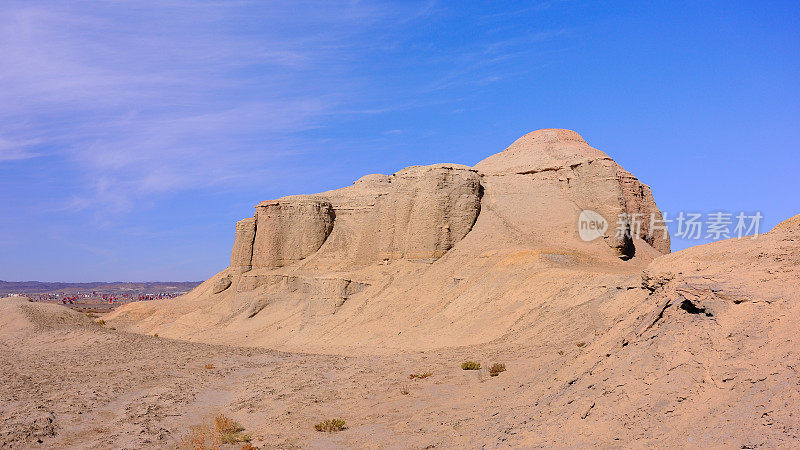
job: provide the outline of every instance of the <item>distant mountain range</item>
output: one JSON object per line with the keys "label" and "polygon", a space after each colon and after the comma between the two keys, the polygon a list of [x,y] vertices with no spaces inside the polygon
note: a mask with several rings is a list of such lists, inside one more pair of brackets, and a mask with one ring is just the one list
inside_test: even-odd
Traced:
{"label": "distant mountain range", "polygon": [[186,282],[90,282],[84,283],[50,282],[33,281],[13,282],[0,280],[0,294],[42,294],[54,292],[72,293],[94,291],[112,294],[135,293],[149,294],[164,293],[187,292],[201,283],[200,281]]}

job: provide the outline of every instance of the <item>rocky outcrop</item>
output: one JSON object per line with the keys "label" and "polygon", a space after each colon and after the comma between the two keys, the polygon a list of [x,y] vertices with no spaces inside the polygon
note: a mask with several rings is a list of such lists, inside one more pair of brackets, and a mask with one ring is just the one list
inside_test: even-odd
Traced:
{"label": "rocky outcrop", "polygon": [[656,225],[663,224],[661,213],[655,203],[650,188],[616,163],[605,153],[588,145],[579,134],[569,130],[543,129],[523,136],[502,152],[488,157],[474,167],[484,174],[484,183],[511,187],[517,194],[519,202],[534,202],[543,198],[547,199],[539,213],[550,216],[551,227],[564,220],[572,219],[575,223],[581,210],[591,210],[600,214],[609,225],[605,232],[604,241],[622,258],[627,259],[636,254],[634,240],[640,239],[646,242],[659,253],[667,253],[671,250],[669,236],[664,229],[651,234],[651,221]]}
{"label": "rocky outcrop", "polygon": [[663,230],[653,234],[650,220],[662,220],[650,189],[601,151],[591,147],[577,133],[567,130],[546,129],[527,134],[500,153],[487,158],[473,167],[451,164],[409,167],[391,175],[371,174],[358,179],[352,186],[315,195],[291,196],[259,203],[254,216],[237,223],[230,269],[236,275],[254,269],[273,269],[311,260],[327,267],[361,265],[391,260],[434,261],[443,256],[471,230],[481,211],[484,193],[488,191],[486,203],[522,242],[571,242],[577,239],[576,220],[581,210],[593,210],[609,223],[603,239],[623,260],[635,256],[636,239],[660,253],[669,252],[669,237]]}
{"label": "rocky outcrop", "polygon": [[389,181],[392,188],[388,194],[379,198],[375,210],[375,223],[377,227],[374,231],[377,237],[377,259],[384,260],[402,259],[423,260],[434,260],[441,257],[470,231],[479,213],[481,192],[480,179],[476,171],[466,166],[449,165],[409,167],[391,176]]}
{"label": "rocky outcrop", "polygon": [[212,289],[212,294],[216,294],[220,293],[224,291],[230,287],[232,283],[231,276],[226,276],[216,281]]}
{"label": "rocky outcrop", "polygon": [[249,271],[252,267],[253,247],[256,232],[255,217],[250,217],[237,222],[235,235],[231,258],[230,268],[236,273],[241,273]]}
{"label": "rocky outcrop", "polygon": [[270,274],[266,275],[249,275],[242,278],[239,288],[242,292],[261,288],[261,292],[250,304],[247,313],[248,318],[254,317],[270,304],[291,299],[302,304],[303,313],[306,317],[321,316],[332,314],[346,302],[348,298],[369,286],[368,284],[355,281],[346,278],[332,277],[309,277],[280,274]]}
{"label": "rocky outcrop", "polygon": [[265,201],[256,206],[255,223],[255,233],[252,256],[252,268],[272,268],[285,266],[302,260],[316,252],[326,240],[333,226],[335,214],[329,202],[314,197],[300,196],[294,196],[272,201]]}
{"label": "rocky outcrop", "polygon": [[[138,329],[163,336],[207,340],[212,328],[215,341],[280,348],[327,350],[336,345],[389,345],[393,347],[418,348],[474,344],[500,338],[515,329],[523,340],[522,328],[543,326],[543,312],[564,307],[575,313],[568,326],[588,329],[595,326],[575,317],[600,320],[591,300],[607,294],[609,289],[625,293],[641,284],[640,269],[669,249],[669,236],[652,233],[641,218],[649,214],[661,217],[649,188],[601,151],[590,146],[574,131],[547,129],[527,134],[503,151],[473,166],[442,164],[409,167],[390,175],[374,174],[363,176],[347,187],[311,195],[290,196],[258,203],[253,217],[237,222],[230,266],[167,308],[155,303],[120,308],[119,317],[135,317]],[[582,210],[592,210],[609,225],[591,241],[581,237],[577,222]],[[631,235],[617,234],[618,218]],[[627,220],[638,217],[642,227],[627,225]]]}
{"label": "rocky outcrop", "polygon": [[[254,268],[278,268],[301,261],[316,253],[352,263],[364,263],[399,259],[434,260],[442,256],[469,232],[480,211],[481,186],[479,173],[470,167],[450,164],[409,167],[390,176],[375,174],[362,177],[351,187],[312,196],[293,196],[260,203],[256,208],[255,216],[238,222],[230,268],[236,273],[242,273]],[[332,243],[321,249],[330,236]]]}
{"label": "rocky outcrop", "polygon": [[617,175],[625,202],[625,212],[630,226],[634,227],[630,231],[635,235],[644,240],[656,250],[661,253],[669,253],[671,249],[670,237],[666,229],[661,211],[657,208],[650,187],[642,183],[633,175],[617,165]]}
{"label": "rocky outcrop", "polygon": [[[669,235],[658,233],[642,215],[660,216],[649,188],[572,131],[540,129],[472,168],[455,165],[412,167],[389,176],[369,175],[344,188],[307,197],[279,199],[257,210],[255,219],[239,223],[232,265],[183,297],[124,305],[103,318],[117,329],[170,338],[299,352],[277,361],[279,352],[237,352],[244,364],[244,395],[234,407],[253,396],[264,399],[264,410],[276,402],[271,387],[321,385],[306,396],[313,415],[364,396],[366,408],[384,402],[384,410],[404,410],[407,403],[398,393],[403,367],[425,367],[436,371],[435,384],[417,385],[410,401],[448,402],[441,411],[414,407],[425,414],[410,428],[407,417],[387,417],[377,426],[402,422],[404,428],[427,431],[425,421],[440,421],[445,442],[453,424],[467,415],[493,418],[461,428],[515,432],[463,436],[457,445],[560,446],[666,446],[795,448],[800,440],[798,319],[800,312],[800,216],[787,220],[766,234],[711,243],[669,254]],[[480,383],[466,383],[458,364],[471,357],[508,363],[509,372],[466,395],[450,395]],[[0,300],[0,330],[25,324],[26,329],[11,332],[24,337],[35,325],[20,318],[25,306],[4,309]],[[589,239],[578,232],[576,220],[587,208],[610,225]],[[334,372],[346,381],[350,394],[357,383],[365,395],[344,395],[337,405],[316,404],[330,398]],[[507,413],[468,413],[481,403],[496,411],[501,387],[504,402],[518,400]],[[250,391],[254,365],[264,366],[271,385]],[[21,350],[44,340],[63,346],[64,328],[51,339],[19,339]],[[256,266],[260,254],[277,255],[283,266]],[[373,444],[374,428],[367,427],[363,437],[340,444]],[[423,446],[435,441],[423,434],[408,445]],[[297,424],[308,424],[307,415],[291,412]],[[615,234],[618,218],[630,237]],[[231,351],[228,347],[222,360],[230,372]],[[286,417],[284,404],[277,404],[274,416]],[[302,359],[318,378],[306,378]],[[343,355],[333,358],[311,356],[316,352]],[[298,250],[280,241],[303,243]],[[189,347],[170,344],[182,353]],[[453,410],[449,422],[440,416]],[[235,268],[253,266],[242,274]],[[256,251],[246,251],[255,240]]]}

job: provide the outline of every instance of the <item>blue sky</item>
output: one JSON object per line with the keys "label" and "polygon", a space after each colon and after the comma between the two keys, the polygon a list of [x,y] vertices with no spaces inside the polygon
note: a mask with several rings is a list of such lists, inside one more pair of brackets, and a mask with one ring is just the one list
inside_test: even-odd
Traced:
{"label": "blue sky", "polygon": [[[574,129],[652,187],[659,207],[667,212],[761,211],[764,230],[798,212],[800,155],[800,5],[796,1],[622,2],[566,1],[536,2],[458,2],[143,0],[48,1],[4,0],[0,10],[0,279],[21,281],[201,280],[227,266],[235,221],[251,215],[260,200],[342,187],[366,173],[392,173],[408,165],[453,162],[471,165],[504,148],[526,132],[549,127]],[[697,243],[677,239],[673,251]]]}

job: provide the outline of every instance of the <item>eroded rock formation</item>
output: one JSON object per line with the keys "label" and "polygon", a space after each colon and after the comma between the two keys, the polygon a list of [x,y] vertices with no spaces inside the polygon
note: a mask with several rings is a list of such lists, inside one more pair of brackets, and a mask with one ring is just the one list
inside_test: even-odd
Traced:
{"label": "eroded rock formation", "polygon": [[[474,168],[453,164],[408,167],[390,176],[375,174],[362,177],[350,187],[311,196],[292,196],[259,203],[254,217],[238,222],[230,268],[239,274],[254,268],[276,268],[299,262],[317,253],[351,263],[365,264],[370,262],[403,259],[432,261],[441,257],[471,230],[481,210],[483,191],[489,186],[494,200],[505,197],[505,206],[524,209],[545,201],[545,206],[531,215],[543,217],[554,226],[560,226],[563,218],[568,222],[582,209],[597,210],[610,224],[604,239],[623,258],[632,257],[636,248],[631,239],[640,238],[660,253],[669,252],[669,236],[663,231],[651,233],[651,217],[658,223],[662,218],[649,188],[599,150],[592,148],[574,131],[547,129],[527,134],[503,151],[480,162]],[[615,226],[621,217],[636,218],[636,226],[630,228],[630,236],[617,236]],[[531,217],[509,211],[510,222],[522,220],[521,227]],[[535,229],[541,235],[549,235],[546,224]]]}
{"label": "eroded rock formation", "polygon": [[[636,249],[632,239],[637,238],[644,240],[660,253],[668,253],[670,249],[670,239],[665,229],[651,234],[651,221],[657,225],[662,223],[662,216],[654,201],[650,188],[616,163],[605,153],[590,146],[575,131],[556,129],[544,129],[523,136],[502,152],[491,156],[478,163],[475,168],[484,174],[485,185],[496,185],[501,189],[512,189],[520,196],[519,200],[548,198],[556,216],[572,209],[565,205],[561,205],[557,194],[552,192],[558,188],[566,199],[579,209],[596,211],[608,221],[609,225],[604,238],[620,257],[631,257]],[[616,226],[622,217],[629,223],[628,233],[618,235]],[[561,221],[552,216],[549,221],[555,225]]]}
{"label": "eroded rock formation", "polygon": [[232,250],[230,268],[236,273],[242,273],[248,271],[252,268],[253,246],[256,230],[255,221],[255,217],[250,217],[237,222],[234,242]]}
{"label": "eroded rock formation", "polygon": [[332,242],[322,253],[333,253],[335,257],[355,264],[399,259],[434,260],[442,256],[472,228],[480,210],[481,185],[479,173],[470,167],[450,164],[439,164],[430,166],[413,166],[391,175],[368,175],[356,181],[352,187],[310,196],[292,196],[257,204],[255,216],[238,222],[230,267],[239,273],[255,268],[273,268],[285,266],[305,259],[319,251],[330,237]]}
{"label": "eroded rock formation", "polygon": [[255,220],[255,232],[252,255],[252,266],[258,268],[272,268],[285,266],[302,260],[315,253],[323,244],[332,230],[335,214],[330,203],[322,199],[309,196],[290,196],[278,200],[261,202],[256,208]]}
{"label": "eroded rock formation", "polygon": [[[135,318],[136,328],[168,337],[207,340],[212,329],[215,340],[282,348],[325,349],[334,343],[356,346],[387,344],[418,348],[479,343],[503,336],[526,323],[535,328],[537,314],[554,301],[562,308],[586,308],[590,299],[606,294],[607,286],[626,287],[652,259],[669,251],[669,235],[651,232],[649,216],[661,219],[650,189],[601,151],[589,146],[575,131],[547,129],[527,134],[503,151],[471,167],[457,164],[414,165],[390,175],[372,174],[360,178],[350,186],[313,195],[290,196],[257,204],[253,217],[238,221],[229,267],[166,309],[152,303],[121,308],[118,316]],[[579,237],[578,218],[583,210],[593,210],[609,224],[603,235],[587,242]],[[627,226],[627,217],[638,217],[640,226]],[[618,220],[631,234],[617,233]]]}

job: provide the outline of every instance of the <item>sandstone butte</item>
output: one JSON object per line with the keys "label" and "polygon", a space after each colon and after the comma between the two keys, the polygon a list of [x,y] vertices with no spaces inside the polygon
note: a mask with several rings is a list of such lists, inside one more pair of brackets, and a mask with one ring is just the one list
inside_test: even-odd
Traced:
{"label": "sandstone butte", "polygon": [[[129,427],[118,433],[97,433],[106,443],[134,447],[172,440],[191,417],[213,405],[231,413],[255,434],[258,445],[366,447],[546,446],[793,447],[800,445],[800,289],[800,215],[755,238],[730,239],[671,253],[669,236],[646,223],[630,237],[618,237],[615,224],[620,213],[661,216],[649,187],[572,131],[546,128],[529,134],[472,167],[452,163],[409,167],[391,175],[370,174],[343,188],[313,195],[293,196],[258,203],[253,216],[237,222],[229,266],[181,298],[128,304],[105,316],[106,327],[98,331],[76,314],[17,300],[0,302],[0,322],[9,357],[10,379],[26,380],[22,361],[59,367],[63,358],[84,358],[89,346],[64,345],[63,334],[87,330],[80,341],[112,342],[136,361],[113,360],[114,367],[140,377],[142,385],[112,378],[106,390],[125,393],[113,408],[76,385],[74,395]],[[47,436],[57,435],[58,412],[43,418],[37,398],[22,380],[8,394],[24,405],[7,428],[18,433],[7,442],[26,442],[26,423],[39,423]],[[586,243],[578,236],[577,223],[581,210],[595,210],[610,222],[604,236]],[[505,361],[508,371],[484,383],[460,370],[461,361]],[[312,430],[317,419],[342,415],[350,429],[328,437]],[[191,368],[214,358],[228,371],[218,381]],[[45,442],[86,442],[87,431],[75,432]],[[409,386],[408,371],[430,369],[434,375]],[[79,420],[67,407],[63,417]]]}
{"label": "sandstone butte", "polygon": [[[408,167],[391,175],[369,174],[344,188],[313,195],[289,196],[257,204],[254,216],[237,222],[230,266],[178,301],[138,303],[121,308],[109,318],[132,331],[180,339],[303,351],[331,352],[408,350],[477,344],[508,336],[518,341],[534,338],[541,328],[543,308],[570,309],[607,294],[610,286],[633,283],[646,264],[670,250],[669,236],[663,230],[650,234],[649,214],[661,217],[650,189],[601,151],[590,147],[576,132],[548,128],[525,135],[503,151],[471,167],[452,163]],[[578,216],[582,210],[595,210],[610,222],[604,237],[587,243],[578,236]],[[617,237],[616,223],[620,213],[648,216],[635,236]]]}

